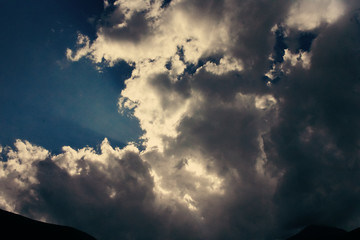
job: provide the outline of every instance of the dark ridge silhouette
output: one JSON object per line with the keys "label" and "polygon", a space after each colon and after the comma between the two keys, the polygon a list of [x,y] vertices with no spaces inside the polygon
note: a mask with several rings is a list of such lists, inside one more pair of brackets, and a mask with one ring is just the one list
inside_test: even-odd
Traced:
{"label": "dark ridge silhouette", "polygon": [[0,227],[1,239],[25,239],[50,240],[48,239],[57,240],[68,240],[72,239],[81,240],[95,240],[95,238],[86,233],[78,230],[71,227],[56,225],[33,220],[29,218],[24,217],[17,214],[11,213],[0,209]]}
{"label": "dark ridge silhouette", "polygon": [[305,228],[298,233],[293,236],[288,238],[287,240],[360,240],[360,228],[355,229],[349,232],[346,231],[338,228],[333,227],[325,226],[312,225]]}
{"label": "dark ridge silhouette", "polygon": [[360,238],[360,228],[357,228],[353,230],[348,233],[345,239],[346,240],[355,240],[355,239],[359,240]]}

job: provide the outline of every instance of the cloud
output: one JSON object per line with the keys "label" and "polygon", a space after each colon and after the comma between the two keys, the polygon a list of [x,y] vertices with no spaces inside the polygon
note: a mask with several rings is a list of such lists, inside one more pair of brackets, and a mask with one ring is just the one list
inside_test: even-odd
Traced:
{"label": "cloud", "polygon": [[352,11],[348,13],[351,17],[344,17],[326,28],[314,42],[311,52],[312,56],[310,69],[306,69],[297,67],[287,76],[283,83],[276,91],[275,97],[284,99],[280,111],[281,122],[271,130],[271,134],[265,143],[268,159],[283,169],[285,173],[279,184],[275,197],[277,204],[282,207],[278,213],[281,223],[288,226],[299,227],[308,224],[326,224],[350,228],[359,225],[358,218],[359,210],[355,203],[359,197],[358,188],[355,183],[359,172],[358,161],[359,124],[358,103],[359,94],[355,93],[359,83],[359,72],[357,66],[360,60],[359,56],[355,51],[359,46],[358,38],[359,24],[351,20],[356,12]]}
{"label": "cloud", "polygon": [[45,160],[49,155],[48,151],[40,147],[34,146],[26,141],[17,140],[14,145],[16,150],[6,148],[1,151],[6,152],[6,161],[0,161],[0,182],[2,191],[2,195],[0,199],[3,208],[9,211],[16,211],[17,202],[22,201],[22,193],[27,191],[27,194],[32,195],[33,193],[29,188],[33,185],[39,183],[36,177],[37,171],[36,164],[40,161]]}
{"label": "cloud", "polygon": [[207,72],[209,72],[218,75],[222,75],[228,72],[233,71],[240,71],[243,69],[241,63],[235,59],[230,59],[227,57],[221,59],[220,60],[219,64],[215,64],[211,62],[207,62],[204,66]]}
{"label": "cloud", "polygon": [[[213,231],[214,238],[250,237],[257,238],[270,234],[275,227],[284,228],[283,223],[291,220],[283,212],[293,213],[298,222],[301,217],[301,211],[285,210],[288,187],[293,171],[298,174],[298,165],[291,171],[291,154],[297,153],[288,146],[278,146],[283,128],[288,125],[295,129],[297,120],[290,116],[299,114],[298,106],[302,106],[304,114],[313,111],[303,102],[307,97],[284,90],[298,79],[302,84],[327,78],[326,64],[321,68],[324,76],[318,75],[318,59],[326,54],[317,50],[329,42],[326,37],[329,32],[339,37],[340,31],[335,27],[338,20],[347,26],[346,18],[341,18],[350,7],[342,1],[296,1],[291,4],[287,1],[265,2],[261,5],[248,1],[195,1],[174,1],[164,10],[155,11],[157,4],[149,5],[145,13],[151,30],[140,40],[129,43],[126,39],[118,38],[107,39],[100,26],[98,39],[89,49],[90,56],[96,63],[104,58],[111,63],[122,58],[135,66],[132,78],[128,79],[119,102],[120,108],[130,108],[145,132],[146,147],[143,157],[151,166],[157,177],[156,184],[159,193],[169,198],[184,202],[190,210],[196,212]],[[288,79],[289,84],[282,83],[274,91],[259,80],[264,75],[270,78],[268,85]],[[315,129],[307,126],[301,136],[309,142]],[[284,158],[285,167],[280,162],[282,151],[291,151]],[[315,162],[306,162],[307,171],[314,166]],[[220,209],[207,216],[207,208]],[[307,172],[300,173],[300,182],[306,179]],[[292,135],[292,131],[285,130],[284,136]],[[333,50],[337,47],[329,45],[323,48]],[[320,120],[320,124],[327,119],[332,119],[330,115]],[[225,225],[215,226],[220,220]],[[106,50],[110,43],[112,51]],[[297,105],[287,108],[292,102]],[[266,68],[270,61],[272,68]],[[307,93],[314,87],[313,83]],[[262,229],[258,236],[258,228]],[[324,82],[324,87],[330,83]]]}
{"label": "cloud", "polygon": [[[45,149],[33,145],[28,142],[18,140],[15,144],[15,149],[7,148],[7,161],[2,164],[1,185],[2,197],[0,203],[2,208],[21,213],[29,217],[49,222],[73,226],[88,232],[100,239],[124,239],[128,238],[143,239],[167,239],[172,231],[183,231],[187,228],[190,235],[195,233],[196,225],[188,212],[181,210],[182,205],[175,204],[171,206],[159,205],[153,190],[154,184],[149,165],[140,158],[138,151],[135,147],[130,145],[122,149],[111,147],[109,143],[105,138],[100,147],[100,153],[89,147],[77,150],[67,147],[63,147],[63,153],[56,155],[50,155]],[[171,223],[171,229],[167,226],[173,218],[178,221]]]}
{"label": "cloud", "polygon": [[[104,63],[110,66],[123,59],[134,68],[119,99],[119,112],[133,115],[137,118],[143,131],[144,150],[140,151],[130,144],[124,149],[112,148],[106,140],[101,144],[100,153],[91,148],[75,149],[64,147],[62,154],[52,156],[45,150],[28,143],[33,155],[43,152],[42,158],[32,157],[30,166],[20,162],[24,176],[33,176],[26,187],[34,192],[19,191],[30,200],[20,201],[18,195],[8,194],[3,202],[11,203],[15,211],[73,225],[107,239],[119,237],[141,239],[266,239],[285,238],[292,230],[310,224],[328,224],[353,228],[359,224],[358,193],[359,120],[358,103],[359,27],[355,2],[335,1],[261,1],[201,1],[175,0],[165,3],[161,1],[119,1],[104,4],[108,10],[99,24],[95,41],[79,33],[77,49],[67,51],[68,59],[74,61],[86,56],[99,66]],[[21,149],[9,151],[8,157],[26,158],[26,154],[20,155]],[[98,219],[105,222],[99,225]]]}
{"label": "cloud", "polygon": [[[155,193],[164,205],[174,202],[183,205],[205,229],[206,239],[232,238],[263,235],[270,230],[267,223],[271,220],[271,199],[276,186],[276,177],[268,175],[266,169],[267,161],[263,147],[262,135],[268,131],[277,114],[277,102],[263,83],[251,83],[250,77],[261,58],[267,51],[253,47],[253,52],[243,45],[243,38],[249,42],[264,42],[264,36],[271,44],[270,19],[276,23],[278,16],[275,12],[266,19],[260,19],[261,9],[256,9],[252,3],[245,1],[238,5],[231,1],[172,1],[167,8],[156,11],[157,1],[147,6],[147,11],[140,10],[151,29],[144,31],[145,35],[130,42],[128,38],[137,37],[136,32],[126,37],[108,35],[108,30],[118,28],[131,28],[131,16],[122,18],[122,25],[99,27],[98,37],[91,46],[80,49],[76,54],[88,50],[88,57],[99,63],[103,58],[110,63],[122,58],[135,67],[131,77],[126,82],[126,88],[122,91],[119,103],[121,111],[130,110],[139,121],[143,131],[146,149],[140,155],[151,167],[155,182]],[[268,33],[254,35],[251,28],[260,26],[266,22],[264,28],[268,28]],[[241,17],[245,9],[255,9],[251,17],[254,21]],[[245,21],[243,27],[233,23],[234,18],[238,22]],[[233,222],[238,222],[241,229],[234,228]],[[113,14],[120,15],[122,8],[118,8]],[[263,232],[258,233],[259,225]]]}
{"label": "cloud", "polygon": [[329,0],[331,1],[323,0],[317,0],[313,1],[299,0],[294,3],[290,9],[288,16],[285,22],[289,27],[296,28],[299,30],[311,30],[318,27],[323,23],[328,24],[334,23],[335,21],[345,13],[345,7],[346,9],[345,1],[339,0]]}

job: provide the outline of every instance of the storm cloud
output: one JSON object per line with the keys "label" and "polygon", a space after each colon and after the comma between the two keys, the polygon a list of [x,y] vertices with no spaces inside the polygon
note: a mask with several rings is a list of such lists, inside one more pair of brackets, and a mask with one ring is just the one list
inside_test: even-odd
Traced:
{"label": "storm cloud", "polygon": [[306,1],[238,1],[232,0],[210,1],[170,0],[105,1],[103,18],[97,23],[97,37],[93,40],[79,32],[77,46],[67,48],[66,56],[72,62],[88,57],[100,71],[103,66],[111,67],[123,60],[134,69],[127,80],[118,100],[120,113],[137,119],[143,132],[141,149],[130,142],[124,149],[114,148],[105,139],[97,151],[89,147],[77,150],[70,147],[63,147],[63,153],[57,155],[23,140],[17,140],[14,148],[2,147],[3,160],[1,174],[1,207],[35,218],[73,226],[102,239],[283,239],[299,229],[310,224],[330,225],[350,229],[360,226],[359,188],[360,162],[360,100],[360,13],[356,1],[326,0]]}

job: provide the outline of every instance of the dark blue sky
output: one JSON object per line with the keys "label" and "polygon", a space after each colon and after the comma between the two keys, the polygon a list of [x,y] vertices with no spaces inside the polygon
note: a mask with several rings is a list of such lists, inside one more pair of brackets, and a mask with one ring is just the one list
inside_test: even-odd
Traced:
{"label": "dark blue sky", "polygon": [[0,42],[0,79],[1,83],[0,94],[1,113],[0,120],[0,145],[10,145],[18,138],[28,140],[55,152],[59,152],[62,146],[67,145],[78,148],[88,145],[94,146],[101,142],[107,136],[113,145],[122,145],[129,141],[133,141],[137,139],[141,132],[137,122],[122,116],[117,111],[117,100],[124,85],[124,80],[131,75],[131,68],[123,61],[113,68],[105,68],[102,74],[98,72],[90,61],[84,60],[74,63],[67,61],[65,55],[66,49],[75,45],[77,33],[80,32],[94,38],[96,29],[94,20],[99,18],[103,10],[103,1],[87,1],[83,0],[77,1],[64,0],[46,1],[12,1],[0,1],[0,25],[2,32]]}

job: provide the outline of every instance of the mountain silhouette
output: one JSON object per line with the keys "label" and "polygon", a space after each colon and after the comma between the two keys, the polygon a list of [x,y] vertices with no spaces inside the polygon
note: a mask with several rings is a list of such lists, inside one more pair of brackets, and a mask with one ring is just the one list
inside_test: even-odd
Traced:
{"label": "mountain silhouette", "polygon": [[293,236],[288,238],[287,240],[360,240],[360,228],[355,229],[349,232],[346,231],[338,228],[326,226],[312,225],[305,228],[298,233]]}
{"label": "mountain silhouette", "polygon": [[[93,237],[86,233],[71,227],[46,223],[38,221],[16,214],[0,209],[0,223],[1,239],[7,240],[8,239],[17,239],[58,240],[69,240],[73,239],[80,240],[97,240]],[[286,239],[289,240],[360,240],[360,228],[357,228],[349,232],[338,228],[326,226],[315,225],[311,225],[306,227],[298,233]]]}
{"label": "mountain silhouette", "polygon": [[95,240],[95,238],[84,232],[78,230],[71,227],[56,225],[33,220],[29,218],[25,217],[0,209],[0,215],[1,239],[25,239],[50,240],[48,239],[57,240],[66,240],[70,239],[83,240]]}

